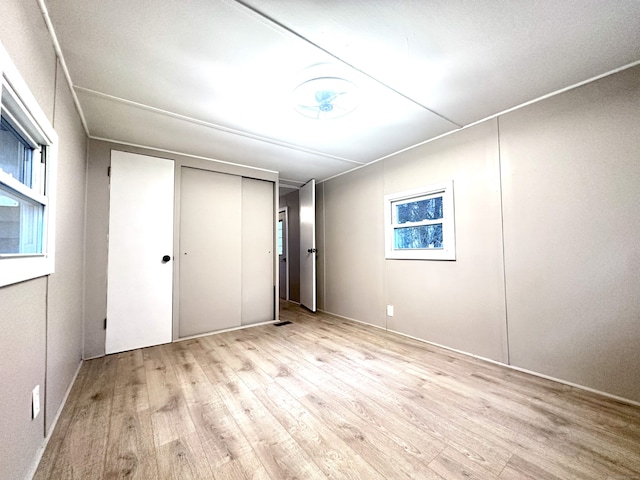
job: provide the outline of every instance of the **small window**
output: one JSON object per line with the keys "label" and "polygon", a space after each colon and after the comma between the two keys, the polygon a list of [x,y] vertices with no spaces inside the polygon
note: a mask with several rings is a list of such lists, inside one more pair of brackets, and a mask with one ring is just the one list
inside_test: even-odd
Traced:
{"label": "small window", "polygon": [[53,170],[52,161],[55,157],[56,134],[0,43],[0,262],[0,286],[18,282],[52,273],[54,264],[53,232],[53,202],[51,174]]}
{"label": "small window", "polygon": [[283,220],[278,220],[277,231],[277,247],[278,255],[281,256],[284,254],[283,249]]}
{"label": "small window", "polygon": [[414,259],[455,260],[455,249],[453,199],[453,182],[444,183],[392,194],[385,196],[385,240],[386,258],[395,259]]}

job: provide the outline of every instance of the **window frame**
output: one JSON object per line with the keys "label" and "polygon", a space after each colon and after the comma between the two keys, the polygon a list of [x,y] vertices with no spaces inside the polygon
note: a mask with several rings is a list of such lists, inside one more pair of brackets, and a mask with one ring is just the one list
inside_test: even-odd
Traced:
{"label": "window frame", "polygon": [[[385,259],[432,260],[456,260],[455,224],[453,186],[453,181],[451,180],[390,194],[384,196],[385,246]],[[416,227],[426,225],[442,224],[443,236],[443,248],[413,249],[394,249],[394,232],[398,228]],[[443,218],[434,220],[424,220],[417,222],[396,223],[394,212],[394,205],[441,196],[443,201]]]}
{"label": "window frame", "polygon": [[277,222],[276,233],[276,242],[277,252],[278,256],[283,256],[285,252],[284,251],[284,220],[278,218]]}
{"label": "window frame", "polygon": [[48,275],[55,271],[55,225],[56,169],[58,137],[53,127],[1,43],[0,44],[0,106],[2,113],[12,120],[12,125],[18,127],[19,133],[24,133],[28,142],[42,147],[45,164],[33,161],[32,170],[32,181],[31,188],[0,169],[0,185],[33,202],[44,206],[41,240],[42,244],[42,253],[10,254],[0,254],[0,287],[9,285]]}

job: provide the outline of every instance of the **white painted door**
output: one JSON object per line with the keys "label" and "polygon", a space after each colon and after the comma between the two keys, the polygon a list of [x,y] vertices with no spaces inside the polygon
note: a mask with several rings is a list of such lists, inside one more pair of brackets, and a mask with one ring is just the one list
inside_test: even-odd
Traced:
{"label": "white painted door", "polygon": [[179,323],[179,334],[181,338],[208,332],[241,326],[242,258],[241,226],[242,177],[187,167],[182,167],[181,173],[180,208]]}
{"label": "white painted door", "polygon": [[112,151],[111,162],[108,258],[106,353],[110,354],[148,346],[171,342],[172,338],[173,233],[174,187],[174,161],[117,151]]}
{"label": "white painted door", "polygon": [[315,227],[315,181],[313,178],[301,188],[299,193],[300,223],[300,296],[301,304],[315,313],[317,307],[316,302],[316,250]]}

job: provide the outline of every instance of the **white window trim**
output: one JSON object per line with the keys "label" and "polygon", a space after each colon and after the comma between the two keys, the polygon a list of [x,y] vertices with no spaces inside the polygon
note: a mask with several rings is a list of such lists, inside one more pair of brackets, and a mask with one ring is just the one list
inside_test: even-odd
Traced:
{"label": "white window trim", "polygon": [[[38,199],[45,205],[44,214],[43,239],[43,253],[30,255],[0,255],[0,287],[51,274],[55,271],[55,223],[56,169],[58,137],[51,124],[1,43],[0,44],[0,98],[7,83],[9,87],[8,91],[12,97],[18,101],[20,108],[20,121],[27,123],[35,128],[43,143],[47,145],[46,180],[46,196]],[[4,184],[20,192],[22,186],[13,184],[13,179],[8,179],[5,174],[2,178]],[[29,195],[34,198],[33,192]]]}
{"label": "white window trim", "polygon": [[[385,195],[384,200],[385,242],[385,259],[443,260],[456,260],[453,181],[448,181],[404,191]],[[442,223],[444,244],[443,249],[393,249],[394,241],[393,204],[416,198],[439,194],[442,193],[443,201],[443,217],[441,221],[435,222],[430,221],[420,222],[414,225],[436,223]],[[409,226],[415,224],[403,224],[403,226]]]}

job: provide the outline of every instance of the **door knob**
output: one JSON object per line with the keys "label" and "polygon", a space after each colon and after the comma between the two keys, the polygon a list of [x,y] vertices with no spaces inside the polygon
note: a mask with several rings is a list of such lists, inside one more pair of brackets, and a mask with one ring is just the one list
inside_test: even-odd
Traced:
{"label": "door knob", "polygon": [[172,258],[168,255],[164,255],[162,258],[162,262],[165,263],[169,262],[171,259]]}

